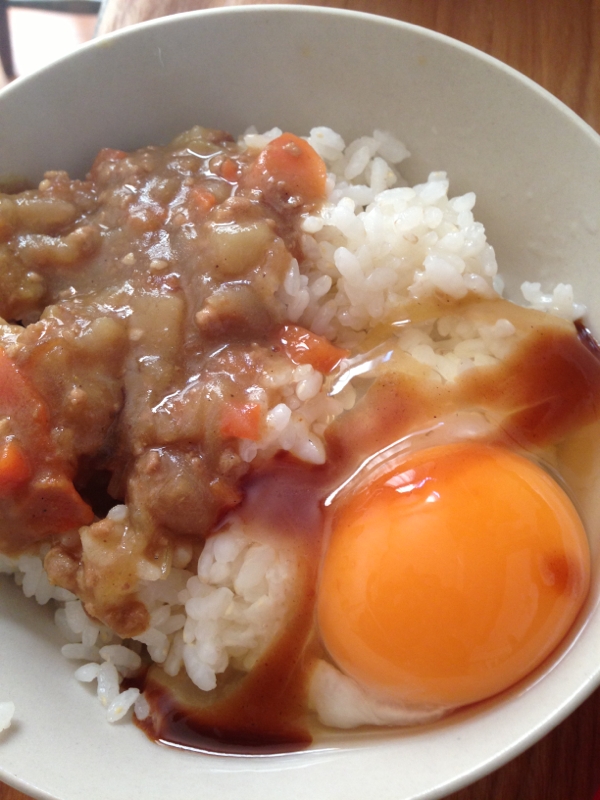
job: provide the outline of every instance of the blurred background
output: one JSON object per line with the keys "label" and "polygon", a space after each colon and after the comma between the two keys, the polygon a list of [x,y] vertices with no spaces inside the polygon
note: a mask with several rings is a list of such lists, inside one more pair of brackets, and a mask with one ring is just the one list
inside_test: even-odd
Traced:
{"label": "blurred background", "polygon": [[[266,3],[318,5],[372,12],[426,27],[461,40],[505,62],[539,83],[568,105],[595,129],[600,132],[600,21],[600,0],[260,0]],[[98,5],[90,0],[0,0],[0,45],[5,35],[12,42],[15,75],[25,75],[69,52],[93,36],[96,28],[96,16],[32,10],[22,6],[57,5],[76,7]],[[224,6],[249,5],[259,0],[103,0],[98,32],[103,34],[134,23],[177,11]],[[8,80],[0,69],[0,87]],[[7,30],[3,30],[2,19],[8,14]]]}
{"label": "blurred background", "polygon": [[[82,43],[93,37],[96,24],[96,17],[92,15],[79,15],[20,8],[9,7],[7,11],[8,24],[15,74],[21,76],[29,74],[73,50]],[[4,70],[0,69],[0,87],[8,82]]]}

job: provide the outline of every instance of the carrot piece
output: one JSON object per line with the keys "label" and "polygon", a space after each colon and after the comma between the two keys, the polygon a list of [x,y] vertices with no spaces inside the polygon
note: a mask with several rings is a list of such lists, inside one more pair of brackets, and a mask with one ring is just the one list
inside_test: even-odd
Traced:
{"label": "carrot piece", "polygon": [[27,457],[19,444],[13,440],[7,440],[0,449],[0,496],[11,492],[15,489],[24,484],[30,479],[32,473]]}
{"label": "carrot piece", "polygon": [[0,349],[0,416],[15,416],[22,422],[29,420],[30,427],[42,427],[48,429],[48,414],[46,405],[31,382],[24,376],[13,361],[1,347]]}
{"label": "carrot piece", "polygon": [[220,171],[221,175],[225,180],[229,182],[233,182],[237,180],[238,176],[238,167],[236,162],[229,158],[225,158],[221,164]]}
{"label": "carrot piece", "polygon": [[325,374],[329,373],[338,365],[341,360],[349,355],[349,351],[338,347],[322,336],[317,335],[300,326],[292,325],[285,325],[280,333],[280,337],[287,355],[295,364],[310,364],[317,370]]}
{"label": "carrot piece", "polygon": [[37,538],[87,524],[93,520],[93,511],[78,494],[68,474],[69,467],[57,454],[52,438],[48,406],[33,384],[0,346],[0,417],[8,417],[19,442],[9,438],[0,450],[0,495],[5,497],[32,478],[25,497],[14,498],[16,512],[23,524],[24,535]]}
{"label": "carrot piece", "polygon": [[121,160],[127,156],[127,154],[124,150],[109,148],[104,148],[99,151],[95,161],[102,161],[111,160],[109,161]]}
{"label": "carrot piece", "polygon": [[314,202],[324,197],[326,181],[326,166],[322,159],[306,141],[290,133],[283,133],[264,148],[250,169],[248,180],[251,187],[261,189],[267,197],[275,191],[282,199],[298,198],[301,204]]}
{"label": "carrot piece", "polygon": [[125,151],[109,148],[102,148],[99,152],[94,161],[90,170],[90,177],[94,180],[98,179],[102,167],[107,163],[119,161],[123,159],[128,155]]}
{"label": "carrot piece", "polygon": [[251,402],[243,403],[227,402],[221,418],[220,433],[223,438],[239,438],[257,441],[260,437],[260,431],[262,419],[261,408],[259,404]]}
{"label": "carrot piece", "polygon": [[188,199],[190,203],[190,207],[195,211],[198,211],[203,217],[212,209],[216,203],[216,199],[213,193],[200,187],[192,187],[189,192]]}
{"label": "carrot piece", "polygon": [[91,523],[94,518],[94,512],[78,493],[72,482],[66,475],[56,472],[52,477],[34,481],[26,498],[25,506],[22,510],[22,517],[26,522],[28,528],[39,538],[71,530]]}

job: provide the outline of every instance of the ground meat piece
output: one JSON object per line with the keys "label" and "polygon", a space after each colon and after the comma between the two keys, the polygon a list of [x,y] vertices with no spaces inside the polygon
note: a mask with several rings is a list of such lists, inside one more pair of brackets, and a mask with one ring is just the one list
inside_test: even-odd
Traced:
{"label": "ground meat piece", "polygon": [[79,543],[59,541],[46,556],[45,563],[49,578],[54,583],[75,592],[81,599],[88,614],[112,628],[123,637],[137,635],[147,628],[149,617],[146,607],[135,597],[141,579],[140,566],[147,543],[145,536],[128,525],[126,520],[104,519],[81,529]]}
{"label": "ground meat piece", "polygon": [[210,532],[222,513],[240,503],[241,495],[233,480],[211,471],[199,453],[168,448],[147,451],[138,461],[128,483],[128,502],[133,510],[132,515],[133,524],[152,527],[156,532],[168,531],[172,533],[203,538]]}
{"label": "ground meat piece", "polygon": [[238,282],[224,284],[211,294],[203,306],[195,315],[195,322],[202,334],[209,339],[219,339],[225,337],[239,339],[258,335],[270,326],[268,316],[265,320],[265,306],[250,284]]}

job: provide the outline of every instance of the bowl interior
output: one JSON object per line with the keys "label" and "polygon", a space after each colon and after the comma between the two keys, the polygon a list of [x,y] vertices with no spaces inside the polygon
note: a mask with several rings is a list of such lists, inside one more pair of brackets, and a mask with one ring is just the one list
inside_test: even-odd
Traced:
{"label": "bowl interior", "polygon": [[[331,125],[348,140],[379,127],[400,136],[413,154],[403,172],[411,183],[424,179],[430,170],[447,170],[453,195],[472,190],[478,194],[476,214],[485,224],[512,297],[523,279],[538,280],[547,288],[562,280],[574,285],[576,296],[588,304],[590,326],[600,332],[600,138],[564,106],[525,78],[473,49],[423,29],[368,15],[306,7],[272,6],[214,10],[167,18],[99,40],[32,77],[18,81],[0,93],[0,173],[39,179],[45,169],[63,169],[82,177],[100,147],[129,148],[163,142],[196,123],[240,133],[251,123],[264,130],[276,125],[304,135],[315,125]],[[106,725],[100,707],[72,677],[73,667],[62,659],[47,609],[39,609],[3,577],[0,581],[0,608],[0,634],[9,645],[0,662],[1,699],[12,699],[17,706],[16,723],[0,739],[0,777],[37,796],[67,800],[104,796],[119,800],[191,796],[193,790],[221,800],[248,798],[379,797],[400,800],[442,796],[507,760],[565,716],[600,680],[596,643],[600,634],[597,565],[594,588],[579,627],[552,662],[510,693],[437,724],[410,731],[333,735],[303,754],[255,759],[201,756],[150,744],[133,725]],[[590,510],[589,526],[600,532],[600,515]],[[597,562],[600,539],[591,537]]]}

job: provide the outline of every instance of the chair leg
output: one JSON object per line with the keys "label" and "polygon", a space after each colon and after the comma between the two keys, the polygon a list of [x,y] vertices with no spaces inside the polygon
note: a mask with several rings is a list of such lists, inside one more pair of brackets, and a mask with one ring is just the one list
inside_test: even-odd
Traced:
{"label": "chair leg", "polygon": [[7,78],[12,80],[15,76],[8,17],[8,10],[6,0],[0,0],[0,60],[4,72]]}

